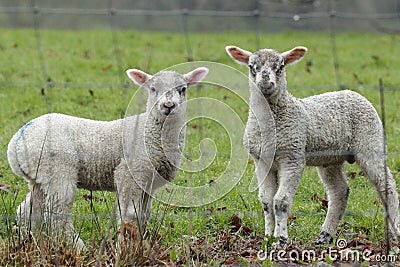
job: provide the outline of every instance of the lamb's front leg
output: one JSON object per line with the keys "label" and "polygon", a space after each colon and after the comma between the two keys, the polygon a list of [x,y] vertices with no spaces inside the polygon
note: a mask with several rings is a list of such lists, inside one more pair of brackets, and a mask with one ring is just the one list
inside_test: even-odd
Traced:
{"label": "lamb's front leg", "polygon": [[277,170],[274,164],[270,169],[266,162],[261,159],[256,162],[256,174],[258,182],[259,190],[259,199],[262,205],[264,211],[265,221],[265,237],[272,236],[274,232],[275,222],[273,206],[273,199],[277,189],[278,184],[277,183]]}
{"label": "lamb's front leg", "polygon": [[288,237],[288,232],[287,227],[288,219],[293,202],[293,199],[299,183],[305,164],[304,160],[297,160],[293,161],[286,161],[279,164],[279,186],[276,194],[275,194],[273,202],[274,204],[275,224],[274,237],[279,238],[277,245],[279,247],[283,247],[286,245]]}
{"label": "lamb's front leg", "polygon": [[[119,220],[119,230],[116,245],[116,252],[115,265],[120,266],[121,255],[125,253],[127,249],[131,249],[133,244],[134,244],[139,236],[136,235],[142,235],[150,213],[151,208],[151,198],[136,182],[132,176],[124,159],[117,167],[114,173],[116,189]],[[140,175],[139,173],[135,172],[134,175]]]}
{"label": "lamb's front leg", "polygon": [[[131,172],[123,159],[114,172],[119,212],[120,221],[118,222],[122,225],[124,223],[134,223],[139,227],[139,231],[145,225],[150,215],[151,205],[151,197],[144,191],[131,174]],[[133,173],[138,176],[144,176],[145,174],[138,172]]]}

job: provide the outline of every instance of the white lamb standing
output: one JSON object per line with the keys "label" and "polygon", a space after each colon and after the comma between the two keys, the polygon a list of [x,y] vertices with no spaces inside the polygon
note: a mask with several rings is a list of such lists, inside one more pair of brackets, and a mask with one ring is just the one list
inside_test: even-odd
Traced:
{"label": "white lamb standing", "polygon": [[[288,236],[287,223],[294,196],[304,169],[306,165],[317,167],[318,175],[326,187],[329,203],[327,215],[315,244],[331,243],[337,232],[338,225],[346,208],[349,192],[349,188],[344,171],[344,161],[358,164],[375,187],[383,203],[387,203],[390,233],[397,239],[400,235],[399,227],[398,196],[395,181],[386,165],[386,157],[384,149],[383,127],[378,115],[371,103],[358,93],[347,90],[322,94],[300,99],[294,97],[287,90],[285,67],[299,61],[308,50],[304,47],[297,47],[283,53],[270,49],[262,49],[253,53],[234,46],[227,46],[226,51],[231,58],[238,63],[247,65],[249,69],[250,103],[250,110],[244,138],[244,143],[251,155],[255,159],[257,180],[259,185],[259,197],[265,213],[265,237],[273,236],[280,239],[275,246],[286,246]],[[272,167],[268,170],[271,154],[267,151],[260,153],[266,147],[271,147],[271,141],[261,137],[260,132],[274,130],[260,129],[254,110],[262,114],[263,105],[269,105],[276,128],[276,150],[272,160]],[[387,192],[385,186],[385,172],[387,176]]]}
{"label": "white lamb standing", "polygon": [[78,251],[86,247],[74,229],[70,215],[77,189],[117,191],[119,222],[129,222],[139,217],[139,223],[146,222],[151,210],[152,194],[161,186],[172,180],[176,175],[181,161],[185,135],[186,111],[186,91],[187,87],[201,81],[208,74],[208,68],[200,67],[184,75],[171,71],[162,71],[152,76],[140,70],[130,69],[125,72],[132,81],[148,90],[147,108],[145,113],[113,121],[97,121],[60,114],[46,114],[35,119],[23,126],[12,138],[9,144],[7,153],[9,164],[14,172],[28,181],[30,191],[17,210],[17,219],[21,226],[31,226],[33,232],[38,231],[43,222],[46,222],[56,237],[62,230],[66,234],[69,243],[74,243]]}

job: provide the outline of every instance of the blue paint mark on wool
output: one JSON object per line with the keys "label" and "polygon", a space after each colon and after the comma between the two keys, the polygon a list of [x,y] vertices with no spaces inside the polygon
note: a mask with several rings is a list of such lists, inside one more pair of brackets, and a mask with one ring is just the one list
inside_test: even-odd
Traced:
{"label": "blue paint mark on wool", "polygon": [[16,143],[20,143],[19,142],[23,135],[25,130],[34,123],[31,121],[27,123],[23,126],[22,126],[18,132],[19,134],[17,138]]}
{"label": "blue paint mark on wool", "polygon": [[27,123],[22,127],[21,126],[21,130],[20,128],[21,136],[27,128],[34,123],[31,121]]}

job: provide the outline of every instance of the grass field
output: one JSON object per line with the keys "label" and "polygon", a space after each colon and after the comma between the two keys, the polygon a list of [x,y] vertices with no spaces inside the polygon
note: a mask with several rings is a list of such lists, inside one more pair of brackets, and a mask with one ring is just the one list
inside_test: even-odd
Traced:
{"label": "grass field", "polygon": [[[130,84],[123,71],[129,68],[138,68],[151,73],[188,60],[182,34],[123,31],[117,33],[119,60],[116,56],[111,31],[40,31],[44,72],[42,68],[34,30],[18,30],[0,29],[0,145],[0,213],[3,218],[0,223],[0,265],[21,265],[34,262],[46,265],[61,264],[91,265],[97,260],[104,240],[109,236],[115,236],[116,225],[110,223],[115,197],[113,193],[80,191],[77,195],[73,213],[75,226],[90,249],[82,255],[68,258],[65,250],[25,245],[15,226],[15,210],[28,192],[27,183],[13,174],[7,162],[6,155],[7,145],[12,135],[28,121],[44,113],[57,112],[98,120],[111,120],[120,118],[124,113],[136,88]],[[156,234],[156,255],[149,253],[141,263],[166,263],[188,264],[259,263],[254,254],[260,246],[264,227],[262,208],[257,199],[257,192],[249,192],[248,188],[254,172],[253,162],[249,160],[243,177],[235,188],[219,200],[201,207],[187,208],[165,205],[156,201],[149,229]],[[385,35],[349,33],[337,33],[337,46],[340,82],[368,98],[380,113],[379,91],[371,88],[378,86],[378,79],[382,78],[385,86],[400,86],[398,69],[400,54],[400,35]],[[298,45],[307,46],[309,51],[304,60],[287,69],[289,90],[296,96],[303,97],[337,89],[330,35],[323,32],[285,32],[277,34],[262,34],[260,41],[262,46],[284,51]],[[383,209],[373,188],[356,166],[348,165],[348,173],[351,192],[348,206],[337,237],[351,241],[361,236],[364,245],[370,242],[376,248],[382,248],[385,226]],[[296,195],[289,227],[290,242],[304,248],[310,246],[318,234],[326,213],[324,202],[325,192],[314,168],[307,168]],[[229,135],[219,124],[207,119],[197,119],[189,123],[184,153],[195,160],[200,154],[199,143],[205,138],[213,139],[216,146],[217,155],[211,165],[203,171],[194,173],[180,172],[174,183],[187,186],[211,184],[226,168],[230,159]],[[219,62],[246,72],[245,68],[237,65],[225,54],[224,46],[231,44],[250,50],[256,50],[254,35],[245,33],[224,33],[220,34],[190,34],[193,60]],[[400,182],[400,112],[400,90],[385,90],[385,105],[389,165],[399,186]],[[234,109],[245,123],[248,109],[245,103],[232,93],[209,84],[188,91],[189,98],[210,97],[222,101]],[[113,258],[106,255],[100,259],[104,262]],[[24,255],[16,253],[15,247],[22,251]],[[125,264],[135,259],[128,258]]]}

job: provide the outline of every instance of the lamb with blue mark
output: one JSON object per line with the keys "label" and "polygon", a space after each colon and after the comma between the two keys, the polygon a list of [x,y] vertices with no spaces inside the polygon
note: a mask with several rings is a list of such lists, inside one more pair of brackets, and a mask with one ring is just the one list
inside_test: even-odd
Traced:
{"label": "lamb with blue mark", "polygon": [[38,234],[44,222],[48,225],[57,238],[61,232],[66,233],[67,241],[79,250],[86,247],[75,230],[70,215],[77,189],[117,191],[119,223],[132,221],[136,218],[139,224],[145,224],[151,213],[152,194],[158,189],[176,176],[181,161],[185,135],[187,88],[204,79],[208,72],[208,68],[200,67],[184,75],[171,71],[161,71],[153,76],[136,69],[127,70],[128,77],[136,84],[148,90],[147,112],[113,121],[97,121],[54,113],[41,116],[24,125],[12,138],[8,146],[7,157],[12,170],[27,181],[30,191],[17,210],[17,222],[24,228],[31,225],[33,234]]}

